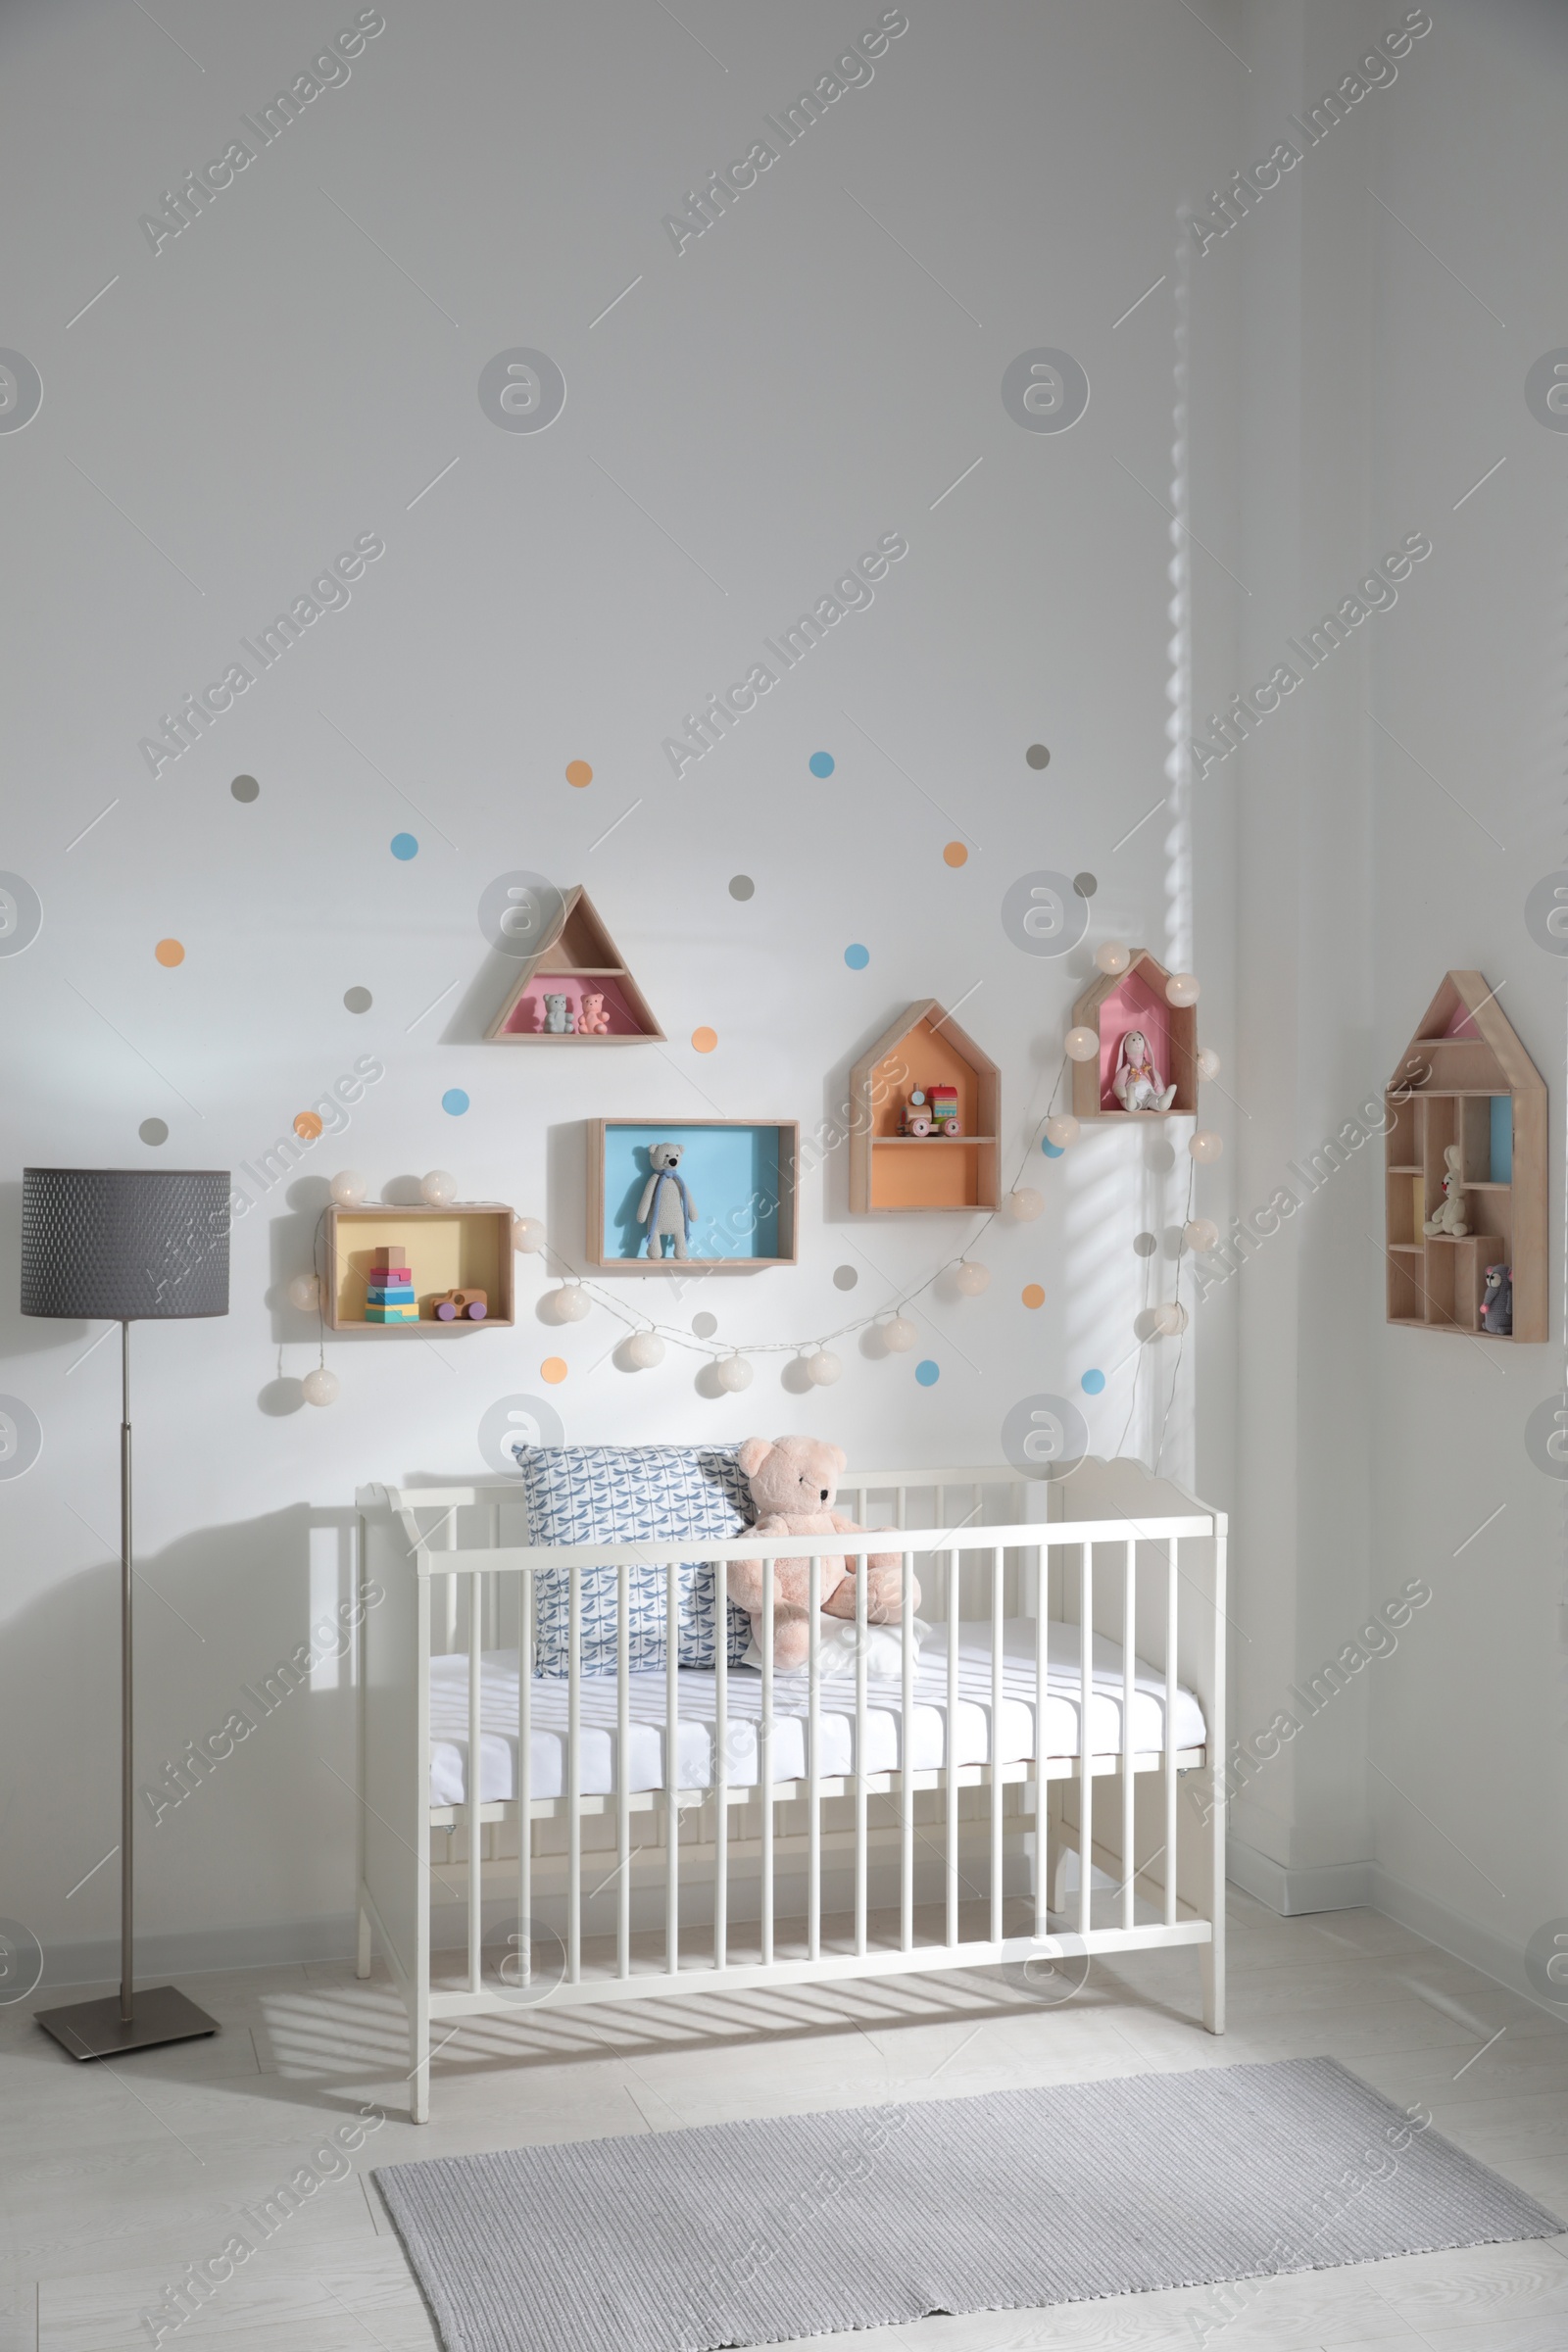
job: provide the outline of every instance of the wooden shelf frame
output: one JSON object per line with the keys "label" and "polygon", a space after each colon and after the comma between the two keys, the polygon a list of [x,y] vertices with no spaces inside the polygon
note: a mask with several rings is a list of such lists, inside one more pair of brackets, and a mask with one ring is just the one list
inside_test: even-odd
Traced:
{"label": "wooden shelf frame", "polygon": [[[1454,969],[1446,975],[1387,1090],[1385,1138],[1386,1318],[1390,1324],[1486,1340],[1539,1345],[1547,1339],[1547,1137],[1548,1090],[1481,972]],[[1427,1236],[1422,1228],[1442,1201],[1446,1148],[1458,1145],[1470,1231],[1464,1237]],[[1482,1332],[1480,1317],[1487,1266],[1499,1262],[1512,1267],[1513,1330],[1507,1334]],[[1492,1175],[1492,1102],[1504,1099],[1510,1103],[1510,1172],[1507,1181]]]}
{"label": "wooden shelf frame", "polygon": [[[1072,1111],[1077,1118],[1134,1123],[1154,1119],[1197,1115],[1199,1088],[1197,1007],[1170,1005],[1163,993],[1171,973],[1149,950],[1134,949],[1128,967],[1121,973],[1102,976],[1080,996],[1073,1007],[1073,1025],[1091,1027],[1102,1040],[1102,1054],[1092,1061],[1072,1063]],[[1141,980],[1156,1002],[1168,1041],[1168,1067],[1160,1065],[1163,1082],[1177,1087],[1172,1104],[1165,1111],[1126,1111],[1113,1101],[1106,1102],[1105,1035],[1102,1020],[1106,1008],[1135,978]],[[1118,1022],[1116,1039],[1138,1023],[1130,1019]]]}
{"label": "wooden shelf frame", "polygon": [[[413,1332],[425,1338],[510,1328],[514,1326],[514,1256],[512,1231],[514,1211],[503,1203],[453,1203],[447,1205],[328,1207],[324,1224],[324,1266],[321,1273],[323,1322],[332,1331],[354,1330],[390,1338]],[[433,1296],[455,1288],[484,1289],[488,1299],[487,1315],[478,1322],[459,1318],[445,1323],[421,1307],[418,1322],[382,1325],[368,1322],[363,1310],[370,1251],[392,1240],[408,1242],[415,1293]]]}
{"label": "wooden shelf frame", "polygon": [[[856,1214],[973,1214],[995,1210],[1000,1202],[1001,1072],[998,1065],[935,999],[912,1003],[853,1066],[850,1089],[849,1207]],[[956,1136],[916,1138],[896,1133],[902,1104],[910,1088],[956,1082],[974,1131]],[[931,1181],[920,1185],[922,1167]]]}
{"label": "wooden shelf frame", "polygon": [[[561,1046],[622,1046],[664,1039],[664,1034],[585,889],[580,883],[564,894],[561,912],[538,952],[528,958],[485,1035],[485,1042]],[[555,1033],[508,1026],[529,993],[544,994],[543,983],[557,977],[568,980],[603,979],[613,983],[613,991],[639,1028],[587,1035]]]}
{"label": "wooden shelf frame", "polygon": [[[682,1115],[666,1120],[636,1115],[588,1121],[586,1186],[586,1262],[598,1271],[698,1278],[712,1274],[746,1273],[798,1263],[799,1122],[773,1119],[703,1119]],[[606,1245],[607,1149],[612,1133],[625,1129],[654,1130],[674,1143],[691,1134],[717,1131],[773,1135],[776,1139],[777,1202],[777,1250],[774,1254],[751,1257],[726,1257],[693,1254],[685,1259],[611,1254]],[[712,1211],[695,1181],[699,1225],[705,1210]]]}

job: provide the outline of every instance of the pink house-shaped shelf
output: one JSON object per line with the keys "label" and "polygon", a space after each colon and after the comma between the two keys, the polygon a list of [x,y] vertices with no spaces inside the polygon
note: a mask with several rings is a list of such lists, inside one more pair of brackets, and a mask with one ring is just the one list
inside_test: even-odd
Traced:
{"label": "pink house-shaped shelf", "polygon": [[[1165,999],[1166,968],[1147,951],[1138,949],[1125,973],[1102,976],[1079,998],[1073,1008],[1074,1024],[1093,1028],[1101,1039],[1098,1059],[1073,1063],[1072,1110],[1079,1119],[1145,1118],[1195,1114],[1198,1108],[1197,1025],[1195,1008],[1171,1006]],[[1123,1035],[1136,1028],[1144,1032],[1164,1085],[1176,1085],[1176,1094],[1167,1112],[1125,1112],[1111,1087]]]}

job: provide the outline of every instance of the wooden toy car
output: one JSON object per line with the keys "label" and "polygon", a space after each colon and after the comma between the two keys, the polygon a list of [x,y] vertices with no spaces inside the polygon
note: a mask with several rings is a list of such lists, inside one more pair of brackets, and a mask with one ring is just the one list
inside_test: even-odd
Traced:
{"label": "wooden toy car", "polygon": [[932,1131],[932,1119],[925,1093],[918,1088],[910,1092],[901,1115],[900,1132],[906,1136],[921,1138],[929,1136]]}
{"label": "wooden toy car", "polygon": [[957,1136],[960,1132],[958,1093],[954,1086],[933,1086],[928,1092],[931,1118],[935,1131],[941,1135]]}
{"label": "wooden toy car", "polygon": [[482,1320],[487,1316],[487,1293],[481,1289],[454,1289],[436,1296],[431,1302],[435,1318],[444,1321],[460,1319]]}

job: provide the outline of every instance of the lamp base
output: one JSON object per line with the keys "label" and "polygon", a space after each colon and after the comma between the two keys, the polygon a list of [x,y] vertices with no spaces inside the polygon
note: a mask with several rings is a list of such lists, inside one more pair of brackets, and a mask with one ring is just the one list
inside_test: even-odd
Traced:
{"label": "lamp base", "polygon": [[219,2025],[176,1987],[167,1985],[134,1992],[132,2021],[126,2023],[121,2018],[118,1994],[34,2013],[34,2021],[77,2060],[103,2058],[218,2033]]}

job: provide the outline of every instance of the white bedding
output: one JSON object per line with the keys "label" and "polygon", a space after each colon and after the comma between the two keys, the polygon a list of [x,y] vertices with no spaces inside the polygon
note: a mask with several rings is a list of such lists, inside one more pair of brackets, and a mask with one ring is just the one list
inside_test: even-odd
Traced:
{"label": "white bedding", "polygon": [[[431,1803],[440,1807],[466,1801],[468,1658],[461,1652],[431,1658]],[[515,1649],[485,1652],[481,1676],[480,1800],[511,1798],[516,1790],[517,1661]],[[991,1627],[984,1622],[961,1624],[954,1759],[959,1765],[985,1763],[992,1758]],[[1004,1625],[1000,1760],[1009,1762],[1035,1756],[1035,1621],[1009,1618]],[[1052,1757],[1078,1756],[1081,1684],[1078,1627],[1050,1623],[1044,1753]],[[913,1769],[935,1769],[948,1762],[946,1628],[938,1626],[926,1639],[916,1661],[911,1734]],[[710,1671],[682,1670],[679,1675],[677,1787],[695,1789],[712,1785],[715,1680]],[[534,1678],[531,1702],[531,1796],[559,1797],[565,1788],[567,1687],[565,1680]],[[614,1789],[616,1682],[613,1677],[580,1681],[579,1791],[606,1795]],[[664,1788],[665,1676],[658,1672],[630,1676],[629,1788],[635,1791]],[[732,1667],[728,1677],[728,1782],[735,1787],[757,1786],[761,1675]],[[806,1777],[808,1722],[805,1672],[774,1677],[773,1779],[790,1782]],[[1120,1750],[1123,1669],[1121,1645],[1101,1635],[1094,1638],[1090,1752]],[[833,1778],[855,1770],[854,1680],[820,1685],[821,1775]],[[866,1771],[897,1770],[900,1756],[899,1683],[867,1684]],[[1161,1748],[1164,1736],[1164,1676],[1139,1659],[1133,1706],[1133,1745],[1143,1752]],[[1203,1746],[1207,1731],[1199,1699],[1179,1686],[1176,1703],[1176,1746]]]}

